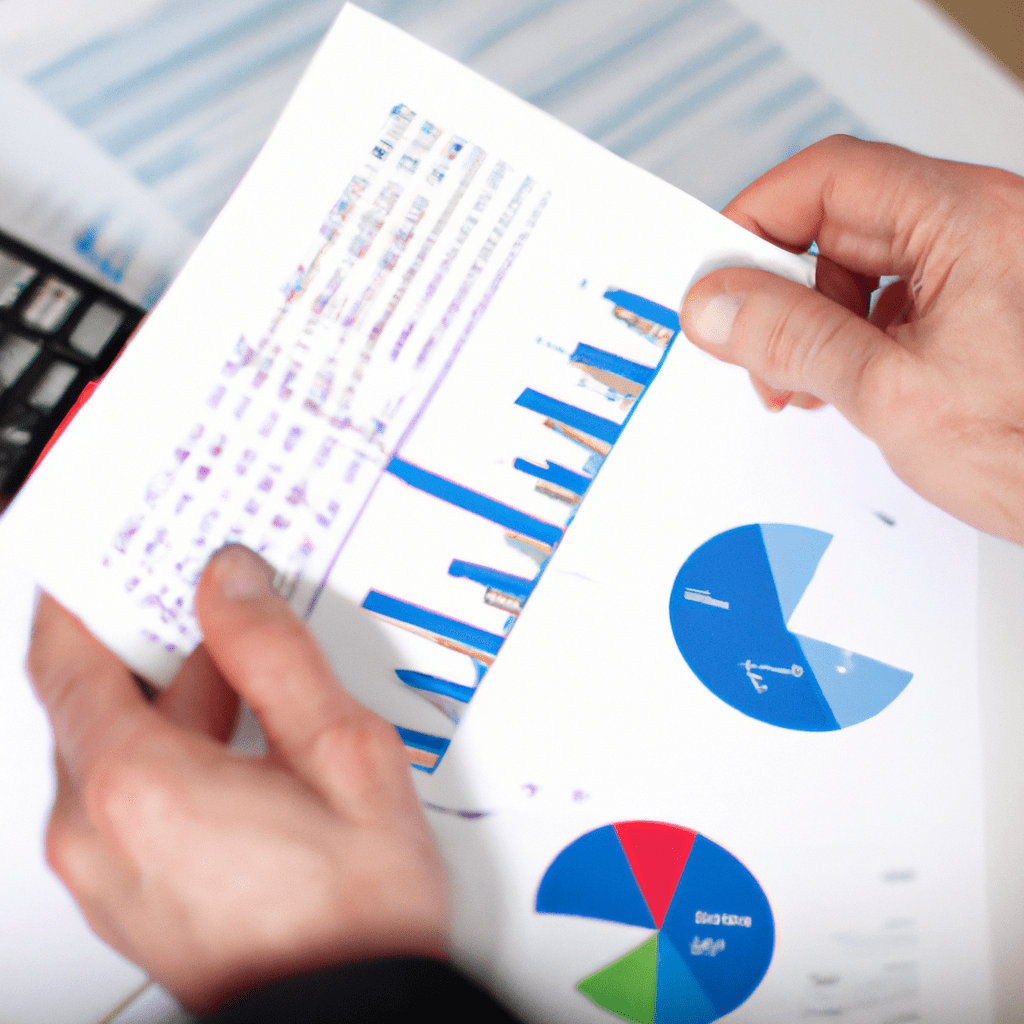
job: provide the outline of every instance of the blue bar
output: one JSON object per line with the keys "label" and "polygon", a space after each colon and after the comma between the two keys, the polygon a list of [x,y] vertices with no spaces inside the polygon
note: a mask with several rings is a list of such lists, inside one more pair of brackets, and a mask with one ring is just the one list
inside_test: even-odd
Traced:
{"label": "blue bar", "polygon": [[453,560],[448,571],[450,576],[465,578],[489,588],[493,588],[525,602],[535,587],[535,581],[506,573],[473,563]]}
{"label": "blue bar", "polygon": [[614,444],[621,431],[621,426],[613,421],[590,413],[527,388],[516,400],[515,404],[528,409],[610,444]]}
{"label": "blue bar", "polygon": [[395,457],[387,465],[387,471],[415,488],[491,521],[510,531],[554,547],[561,540],[563,533],[562,529],[533,517],[525,513]]}
{"label": "blue bar", "polygon": [[427,674],[410,670],[396,669],[396,674],[405,685],[417,690],[435,693],[452,698],[461,702],[468,703],[475,692],[473,688],[465,686]]}
{"label": "blue bar", "polygon": [[411,748],[423,751],[429,754],[435,754],[438,758],[432,768],[412,762],[411,767],[429,774],[436,770],[450,744],[450,740],[440,737],[404,728],[396,725],[395,728],[405,746]]}
{"label": "blue bar", "polygon": [[581,496],[585,493],[592,482],[592,478],[569,470],[559,465],[546,460],[546,468],[535,465],[521,458],[517,458],[514,463],[514,468],[542,480],[555,484]]}
{"label": "blue bar", "polygon": [[604,298],[608,299],[618,306],[644,319],[668,328],[674,332],[678,332],[680,328],[678,313],[668,308],[625,290],[609,290],[604,293]]}
{"label": "blue bar", "polygon": [[440,636],[491,655],[497,655],[504,641],[504,637],[484,631],[468,624],[439,614],[371,589],[362,605],[365,610]]}
{"label": "blue bar", "polygon": [[654,379],[656,368],[637,363],[580,342],[570,358],[571,363],[602,370],[645,387]]}
{"label": "blue bar", "polygon": [[444,754],[450,744],[450,740],[445,738],[423,733],[398,726],[394,726],[405,745],[432,753],[436,753],[439,758]]}

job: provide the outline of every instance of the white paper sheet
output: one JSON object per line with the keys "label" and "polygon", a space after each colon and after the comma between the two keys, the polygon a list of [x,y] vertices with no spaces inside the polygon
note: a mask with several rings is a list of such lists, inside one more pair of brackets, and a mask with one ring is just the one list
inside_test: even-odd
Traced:
{"label": "white paper sheet", "polygon": [[[731,1019],[762,1022],[841,1014],[855,1022],[898,1019],[985,1020],[988,1002],[975,625],[976,544],[972,532],[928,506],[891,477],[877,453],[832,412],[816,417],[765,414],[738,374],[684,350],[666,364],[556,556],[425,791],[433,801],[493,810],[475,840],[507,871],[521,907],[536,899],[540,876],[565,844],[606,823],[650,818],[696,829],[737,856],[768,892],[778,932],[774,958],[765,981]],[[811,583],[789,622],[791,630],[914,672],[906,689],[873,717],[835,733],[802,732],[756,721],[726,704],[690,669],[673,637],[669,599],[677,573],[691,553],[715,534],[750,523],[795,523],[834,535]],[[461,946],[485,973],[535,1019],[601,1020],[601,1012],[573,990],[576,983],[640,945],[652,933],[580,918],[508,913],[509,932],[478,921],[470,908]],[[734,677],[758,701],[755,682],[771,693],[802,681],[765,669],[750,676],[737,656]],[[709,575],[712,600],[728,597]],[[546,837],[531,814],[551,821]],[[750,635],[751,655],[767,637]],[[710,606],[708,616],[731,614]]]}
{"label": "white paper sheet", "polygon": [[[442,712],[394,678],[395,668],[425,673],[472,691],[486,664],[486,633],[503,649],[424,797],[497,809],[492,818],[460,823],[504,852],[486,868],[502,874],[497,902],[470,907],[473,870],[458,876],[460,948],[540,1019],[599,1019],[574,985],[629,948],[636,931],[534,914],[531,903],[547,863],[575,836],[616,819],[655,817],[700,831],[744,861],[768,893],[780,935],[771,972],[735,1019],[793,1020],[794,1007],[875,1020],[880,1005],[941,1020],[984,1019],[987,1002],[977,726],[972,534],[910,495],[838,416],[767,418],[739,374],[676,342],[662,364],[657,322],[637,323],[622,290],[673,310],[695,275],[716,262],[753,261],[807,281],[807,264],[759,242],[697,204],[369,17],[350,10],[326,44],[264,152],[166,300],[0,524],[0,555],[29,557],[36,576],[140,671],[165,680],[194,640],[189,589],[204,555],[232,536],[265,548],[302,609],[320,591],[311,621],[348,686],[398,724],[442,741],[454,730]],[[792,629],[914,673],[910,687],[870,720],[832,734],[777,729],[730,709],[689,674],[667,627],[664,594],[690,551],[724,528],[776,521],[829,531],[835,538]],[[575,507],[514,460],[590,477],[600,461],[543,419],[615,432],[632,407],[637,410],[506,645],[510,606],[486,602],[481,581],[450,573],[453,558],[533,581],[551,534],[567,527]],[[623,403],[628,382],[608,380],[609,356],[659,373],[640,403]],[[372,590],[420,612],[379,624],[358,607]],[[459,646],[421,617],[424,609],[471,627]],[[605,421],[570,419],[523,395],[530,390]],[[843,990],[807,991],[807,975],[846,978]],[[604,379],[587,370],[580,342],[604,353]],[[468,186],[419,265],[418,257],[463,182]],[[92,495],[73,523],[62,512],[67,495]],[[515,527],[480,494],[533,518]],[[876,889],[882,876],[913,885],[909,897]],[[914,955],[889,957],[885,927]],[[472,841],[446,846],[457,862]]]}

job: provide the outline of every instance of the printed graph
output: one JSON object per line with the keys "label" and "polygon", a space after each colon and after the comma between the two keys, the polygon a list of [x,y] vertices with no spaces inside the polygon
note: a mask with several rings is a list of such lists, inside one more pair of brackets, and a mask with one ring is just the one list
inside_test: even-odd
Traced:
{"label": "printed graph", "polygon": [[901,693],[912,677],[911,673],[840,647],[789,631],[787,623],[808,586],[832,538],[829,533],[790,524],[750,524],[726,531],[706,542],[687,559],[676,578],[668,604],[674,638],[688,665],[709,690],[733,707],[754,718],[781,727],[809,731],[830,731],[854,725],[879,713]]}
{"label": "printed graph", "polygon": [[560,852],[545,873],[536,896],[536,909],[539,913],[567,915],[656,929],[635,950],[581,980],[576,988],[594,1003],[622,1018],[642,1024],[710,1024],[742,1004],[760,984],[771,962],[774,946],[774,920],[766,896],[753,875],[727,850],[692,830],[662,822],[630,821],[604,826],[582,836]]}
{"label": "printed graph", "polygon": [[[677,313],[637,294],[619,289],[608,289],[602,294],[610,313],[623,328],[638,332],[653,346],[655,365],[647,365],[581,341],[567,356],[566,373],[583,374],[628,412],[621,421],[605,417],[532,388],[525,388],[513,404],[536,415],[542,425],[578,446],[585,455],[584,473],[545,459],[543,466],[522,458],[515,458],[512,469],[535,480],[535,490],[555,501],[553,516],[564,525],[544,520],[394,455],[385,471],[411,488],[447,505],[482,518],[504,533],[507,543],[533,552],[539,565],[534,576],[527,578],[456,558],[451,563],[447,574],[481,585],[483,603],[510,613],[502,633],[489,632],[396,595],[370,590],[361,606],[380,619],[472,659],[478,684],[496,657],[556,549],[592,481],[655,375],[680,328]],[[435,676],[403,668],[396,671],[397,677],[457,723],[475,689]],[[401,728],[400,733],[410,753],[410,762],[420,770],[434,771],[448,747],[449,739]]]}
{"label": "printed graph", "polygon": [[[102,559],[138,611],[145,660],[167,678],[200,638],[192,594],[209,553],[225,542],[244,542],[277,567],[279,590],[309,617],[328,584],[366,612],[364,638],[385,622],[398,650],[391,672],[368,683],[363,696],[397,725],[415,767],[432,772],[448,747],[450,732],[511,630],[604,460],[656,373],[680,328],[676,312],[632,291],[583,283],[566,298],[576,316],[553,311],[550,338],[496,331],[487,318],[555,195],[461,133],[396,102],[355,166],[339,174],[339,188],[324,214],[306,224],[302,244],[280,261],[278,282],[234,335],[209,340],[225,353],[220,374],[140,499],[118,526]],[[395,544],[391,523],[420,524],[426,501],[432,525],[419,546]],[[487,524],[481,547],[463,546],[469,518]],[[472,421],[476,455],[464,457],[464,429]],[[423,697],[449,721],[439,720],[405,696]],[[483,607],[468,599],[462,580],[480,588]],[[474,388],[459,390],[459,374],[474,373]],[[484,409],[472,404],[483,393],[496,396]],[[490,368],[496,355],[508,369],[503,375]],[[447,573],[432,558],[441,544]],[[470,660],[461,663],[423,641]]]}

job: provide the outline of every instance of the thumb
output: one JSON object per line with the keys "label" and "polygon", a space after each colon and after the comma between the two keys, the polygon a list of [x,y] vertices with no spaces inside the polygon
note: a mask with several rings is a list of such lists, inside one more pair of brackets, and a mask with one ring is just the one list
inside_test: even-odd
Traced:
{"label": "thumb", "polygon": [[260,722],[273,754],[313,789],[331,801],[336,809],[364,820],[399,809],[404,815],[415,803],[405,750],[394,728],[364,707],[341,686],[314,637],[272,586],[273,568],[255,553],[239,545],[228,545],[212,556],[200,580],[196,596],[196,608],[204,636],[204,646],[217,671],[240,696],[248,700]]}
{"label": "thumb", "polygon": [[804,392],[833,405],[860,430],[877,441],[899,408],[897,397],[913,360],[909,353],[885,333],[821,293],[767,272],[746,268],[727,268],[702,277],[687,294],[681,312],[681,326],[691,342],[723,361],[740,365],[778,391]]}

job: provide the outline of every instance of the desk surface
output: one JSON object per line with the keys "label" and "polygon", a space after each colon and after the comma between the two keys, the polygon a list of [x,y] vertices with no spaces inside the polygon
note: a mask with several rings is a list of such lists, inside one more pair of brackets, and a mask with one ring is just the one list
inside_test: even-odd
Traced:
{"label": "desk surface", "polygon": [[1024,8],[1013,0],[932,0],[936,5],[957,22],[1005,66],[1019,78],[1024,80]]}

